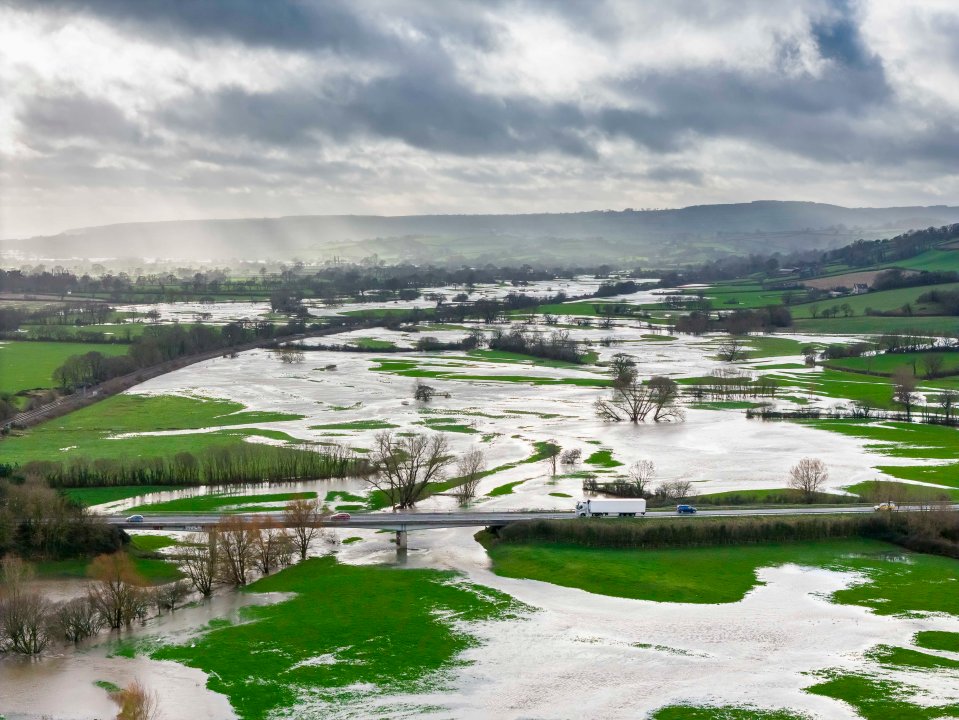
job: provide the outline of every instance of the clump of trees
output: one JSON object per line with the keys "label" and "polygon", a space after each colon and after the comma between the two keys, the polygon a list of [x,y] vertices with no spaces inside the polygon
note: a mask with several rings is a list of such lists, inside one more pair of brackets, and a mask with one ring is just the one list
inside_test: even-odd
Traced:
{"label": "clump of trees", "polygon": [[595,407],[597,415],[603,420],[613,422],[628,421],[634,423],[645,422],[650,415],[654,422],[673,421],[684,421],[685,412],[678,406],[679,388],[676,382],[663,376],[656,376],[645,382],[641,380],[634,369],[624,369],[616,377],[609,397],[596,399]]}
{"label": "clump of trees", "polygon": [[579,351],[577,344],[566,331],[554,331],[548,334],[525,331],[518,327],[506,332],[498,330],[493,332],[488,339],[488,345],[489,349],[528,355],[580,364],[585,362],[585,354]]}
{"label": "clump of trees", "polygon": [[128,485],[172,485],[227,484],[266,481],[278,481],[308,478],[339,478],[368,472],[368,462],[349,449],[338,446],[324,446],[322,453],[308,445],[284,447],[245,443],[237,443],[232,445],[216,446],[193,452],[186,451],[163,457],[110,459],[100,458],[93,460],[81,456],[65,461],[31,461],[19,467],[16,472],[23,477],[41,479],[56,488]]}

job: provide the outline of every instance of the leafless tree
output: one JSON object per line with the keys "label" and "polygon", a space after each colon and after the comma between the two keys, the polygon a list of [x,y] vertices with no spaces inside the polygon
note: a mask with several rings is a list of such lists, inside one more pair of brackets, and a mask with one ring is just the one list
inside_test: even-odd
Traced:
{"label": "leafless tree", "polygon": [[790,469],[788,486],[801,492],[807,501],[812,501],[816,494],[820,492],[828,478],[828,471],[822,460],[808,457],[802,459]]}
{"label": "leafless tree", "polygon": [[564,451],[561,455],[561,462],[563,465],[572,466],[579,462],[582,456],[582,450],[578,448],[573,448]]}
{"label": "leafless tree", "polygon": [[97,609],[107,626],[116,629],[130,624],[144,613],[146,598],[142,588],[144,582],[135,569],[128,555],[122,552],[97,556],[92,562],[89,571],[94,581],[89,590],[90,601]]}
{"label": "leafless tree", "polygon": [[634,374],[625,382],[614,384],[611,396],[597,400],[596,411],[599,417],[608,421],[629,421],[635,423],[644,422],[651,413],[653,420],[657,422],[674,420],[681,421],[685,419],[684,411],[676,405],[679,394],[678,385],[671,379],[659,376],[651,378],[647,384],[643,382]]}
{"label": "leafless tree", "polygon": [[559,321],[559,317],[553,314],[545,313],[543,317],[545,324],[549,326],[553,326],[557,325]]}
{"label": "leafless tree", "polygon": [[614,379],[614,383],[627,383],[635,378],[636,370],[636,363],[632,356],[626,353],[617,353],[610,359],[610,369]]}
{"label": "leafless tree", "polygon": [[274,352],[279,359],[285,364],[298,364],[304,362],[305,356],[303,351],[295,347],[290,346],[286,346],[275,349]]}
{"label": "leafless tree", "polygon": [[253,551],[254,562],[262,574],[268,574],[279,567],[289,564],[293,548],[293,542],[289,534],[283,529],[265,526],[261,526],[256,529],[255,541]]}
{"label": "leafless tree", "polygon": [[171,612],[182,606],[184,600],[189,594],[189,582],[182,580],[177,580],[171,583],[166,583],[154,589],[154,603],[159,611],[168,610]]}
{"label": "leafless tree", "polygon": [[653,462],[647,459],[643,459],[632,464],[627,473],[630,482],[635,486],[636,490],[639,495],[644,495],[648,492],[648,487],[655,473],[655,467]]}
{"label": "leafless tree", "polygon": [[930,353],[922,356],[922,362],[924,370],[924,374],[926,378],[935,378],[941,373],[944,365],[944,356],[940,353]]}
{"label": "leafless tree", "polygon": [[462,481],[456,490],[456,496],[461,505],[465,505],[475,497],[478,486],[486,466],[486,460],[484,452],[480,448],[476,447],[471,449],[459,458],[457,465],[458,476]]}
{"label": "leafless tree", "polygon": [[194,535],[183,548],[181,554],[183,568],[193,587],[205,597],[210,596],[218,579],[219,557],[219,547],[216,529],[212,528],[207,538],[201,535]]}
{"label": "leafless tree", "polygon": [[656,495],[660,497],[666,502],[675,502],[690,497],[692,490],[692,483],[687,480],[676,480],[678,481],[664,482],[656,489]]}
{"label": "leafless tree", "polygon": [[448,440],[441,434],[428,435],[418,434],[399,436],[387,431],[376,434],[371,455],[375,471],[366,479],[370,486],[385,493],[394,509],[411,508],[422,498],[429,484],[442,479],[444,468],[452,462]]}
{"label": "leafless tree", "polygon": [[159,712],[159,700],[155,691],[151,691],[138,680],[135,680],[126,687],[111,694],[111,698],[120,707],[115,720],[156,720],[160,717]]}
{"label": "leafless tree", "polygon": [[959,393],[951,390],[944,390],[938,397],[938,404],[942,409],[944,418],[947,423],[953,420],[956,406],[959,405]]}
{"label": "leafless tree", "polygon": [[905,366],[901,366],[894,371],[892,376],[893,388],[893,399],[905,407],[908,421],[911,417],[912,406],[915,401],[914,395],[916,388],[916,382],[914,373],[911,368]]}
{"label": "leafless tree", "polygon": [[254,563],[254,549],[256,541],[257,529],[250,523],[239,517],[232,517],[219,522],[217,540],[219,552],[219,570],[218,575],[223,582],[236,586],[242,586],[247,584],[250,572]]}
{"label": "leafless tree", "polygon": [[315,499],[300,499],[294,500],[287,504],[284,514],[285,523],[292,532],[293,545],[298,552],[301,560],[305,560],[311,543],[317,536],[320,530],[319,523],[321,510],[319,500]]}
{"label": "leafless tree", "polygon": [[738,336],[730,336],[721,343],[718,348],[717,355],[721,360],[728,362],[734,362],[744,358],[747,350],[747,346],[743,338]]}
{"label": "leafless tree", "polygon": [[0,650],[9,650],[18,654],[35,655],[41,653],[51,638],[49,618],[50,605],[39,593],[28,590],[27,583],[31,576],[30,568],[17,557],[6,557],[2,562],[2,584],[0,584]]}
{"label": "leafless tree", "polygon": [[52,621],[58,635],[67,641],[76,642],[96,634],[103,628],[105,622],[89,597],[78,597],[61,603],[54,608],[52,615]]}

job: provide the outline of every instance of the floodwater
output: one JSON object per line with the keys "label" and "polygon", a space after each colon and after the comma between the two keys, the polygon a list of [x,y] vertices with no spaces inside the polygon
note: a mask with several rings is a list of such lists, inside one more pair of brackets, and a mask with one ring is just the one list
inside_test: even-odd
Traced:
{"label": "floodwater", "polygon": [[[145,658],[110,657],[120,640],[146,636],[158,636],[173,643],[184,641],[214,618],[226,618],[235,620],[240,607],[278,602],[285,596],[281,593],[249,594],[224,591],[206,601],[152,619],[129,630],[104,633],[76,647],[56,644],[39,659],[0,656],[0,716],[10,720],[38,720],[43,717],[61,720],[88,720],[113,718],[117,711],[107,692],[94,684],[104,681],[123,687],[138,679],[158,695],[163,720],[180,720],[186,718],[226,720],[236,717],[226,697],[206,689],[206,673],[176,663]],[[79,581],[59,581],[57,593],[61,597],[81,595],[87,583]]]}

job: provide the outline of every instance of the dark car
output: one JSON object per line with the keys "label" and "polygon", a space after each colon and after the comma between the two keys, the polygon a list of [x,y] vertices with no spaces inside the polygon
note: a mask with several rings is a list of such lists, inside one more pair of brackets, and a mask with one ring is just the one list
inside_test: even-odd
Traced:
{"label": "dark car", "polygon": [[331,515],[329,519],[333,521],[343,521],[351,519],[351,515],[345,512],[342,512]]}
{"label": "dark car", "polygon": [[690,505],[686,504],[682,504],[677,506],[676,510],[678,514],[693,514],[697,513],[697,509]]}

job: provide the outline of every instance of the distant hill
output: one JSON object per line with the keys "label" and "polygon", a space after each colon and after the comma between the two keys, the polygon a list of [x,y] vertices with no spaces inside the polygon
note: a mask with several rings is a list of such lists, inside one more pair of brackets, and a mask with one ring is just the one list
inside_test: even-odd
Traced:
{"label": "distant hill", "polygon": [[821,203],[758,201],[752,203],[692,206],[680,209],[645,211],[596,211],[561,214],[373,216],[292,216],[279,218],[131,223],[76,229],[56,235],[0,241],[0,251],[44,259],[150,257],[190,260],[289,260],[358,259],[375,254],[384,260],[440,263],[571,262],[631,262],[656,267],[707,260],[725,255],[836,248],[859,239],[887,238],[907,230],[959,222],[959,207],[848,208]]}

